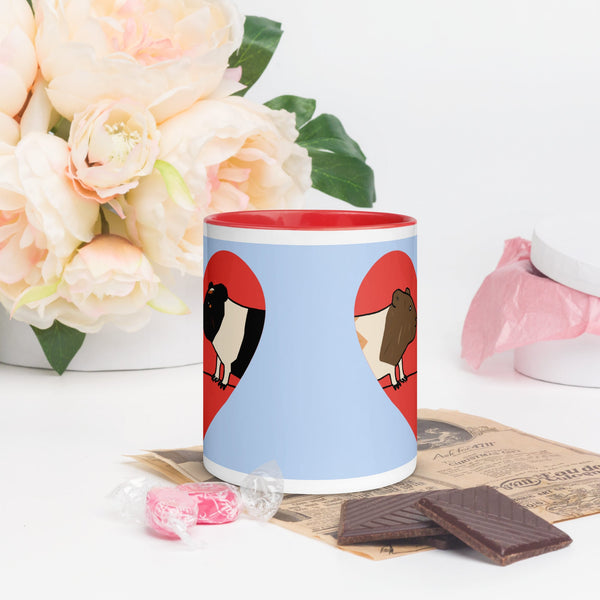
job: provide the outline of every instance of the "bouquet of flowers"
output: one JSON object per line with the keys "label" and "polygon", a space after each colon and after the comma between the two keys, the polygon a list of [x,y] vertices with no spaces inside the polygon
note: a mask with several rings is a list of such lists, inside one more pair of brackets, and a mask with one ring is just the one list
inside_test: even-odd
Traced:
{"label": "bouquet of flowers", "polygon": [[234,210],[299,207],[304,193],[311,186],[357,206],[368,207],[375,201],[373,175],[361,150],[336,117],[326,114],[314,117],[316,102],[311,99],[285,94],[259,105],[244,96],[266,68],[282,35],[281,24],[261,17],[243,17],[230,0],[0,0],[0,301],[13,318],[31,324],[53,369],[63,372],[86,336],[111,323],[125,331],[136,331],[148,322],[152,309],[176,315],[188,312],[185,302],[161,283],[168,270],[202,277],[203,218],[210,213]]}

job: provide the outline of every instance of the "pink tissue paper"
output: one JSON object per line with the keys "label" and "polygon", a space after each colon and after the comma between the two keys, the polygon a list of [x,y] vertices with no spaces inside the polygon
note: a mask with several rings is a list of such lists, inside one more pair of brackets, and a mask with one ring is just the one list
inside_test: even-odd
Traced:
{"label": "pink tissue paper", "polygon": [[479,368],[483,361],[498,352],[509,350],[536,342],[572,338],[588,333],[600,335],[600,298],[569,288],[550,279],[537,270],[530,261],[531,242],[521,238],[513,238],[505,242],[504,252],[495,270],[485,279],[471,303],[464,325],[462,336],[462,357],[474,368]]}

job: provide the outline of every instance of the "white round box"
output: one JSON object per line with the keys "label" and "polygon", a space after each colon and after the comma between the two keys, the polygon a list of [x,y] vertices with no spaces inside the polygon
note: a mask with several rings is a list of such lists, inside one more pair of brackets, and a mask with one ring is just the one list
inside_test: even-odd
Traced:
{"label": "white round box", "polygon": [[[562,215],[548,217],[535,226],[532,238],[531,263],[544,275],[570,288],[595,296],[600,296],[600,238],[598,231],[600,212],[587,212],[566,217]],[[544,341],[518,348],[514,351],[514,368],[521,373],[530,377],[554,383],[579,386],[600,387],[600,336],[586,333],[580,336],[568,339]]]}

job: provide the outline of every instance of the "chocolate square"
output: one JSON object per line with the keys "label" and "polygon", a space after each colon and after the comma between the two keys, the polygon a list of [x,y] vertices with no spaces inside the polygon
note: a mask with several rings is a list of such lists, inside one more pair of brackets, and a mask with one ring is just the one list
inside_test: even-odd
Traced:
{"label": "chocolate square", "polygon": [[442,535],[426,536],[415,538],[408,538],[400,541],[407,543],[428,545],[438,549],[447,550],[452,549],[465,548],[466,546],[462,541],[452,534],[440,534]]}
{"label": "chocolate square", "polygon": [[572,540],[567,534],[503,494],[488,486],[480,486],[471,488],[441,491],[425,495],[416,504],[423,514],[474,549],[501,565],[507,565],[520,560],[562,548],[570,544]]}
{"label": "chocolate square", "polygon": [[413,492],[409,493],[349,500],[342,505],[337,541],[339,545],[346,545],[364,542],[395,540],[427,536],[435,536],[447,533],[443,528],[422,514],[416,507],[416,502],[425,496],[430,492]]}

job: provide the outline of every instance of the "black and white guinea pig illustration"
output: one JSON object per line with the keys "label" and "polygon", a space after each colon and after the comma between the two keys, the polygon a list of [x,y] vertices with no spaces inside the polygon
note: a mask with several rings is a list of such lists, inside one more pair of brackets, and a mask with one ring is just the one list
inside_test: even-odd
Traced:
{"label": "black and white guinea pig illustration", "polygon": [[[416,308],[409,289],[404,290],[397,289],[393,292],[391,304],[377,312],[355,317],[355,324],[360,344],[371,369],[378,380],[389,374],[393,388],[397,389],[407,378],[404,372],[402,359],[407,347],[414,339],[416,335],[417,319]],[[396,377],[396,367],[398,367],[398,377]]]}
{"label": "black and white guinea pig illustration", "polygon": [[[203,312],[204,324],[204,334],[211,343],[216,353],[216,364],[212,380],[218,383],[223,390],[227,387],[231,373],[240,379],[248,366],[254,354],[261,336],[264,324],[265,314],[264,310],[243,306],[230,299],[225,285],[210,282],[205,296]],[[223,365],[223,375],[221,378],[221,365]]]}

